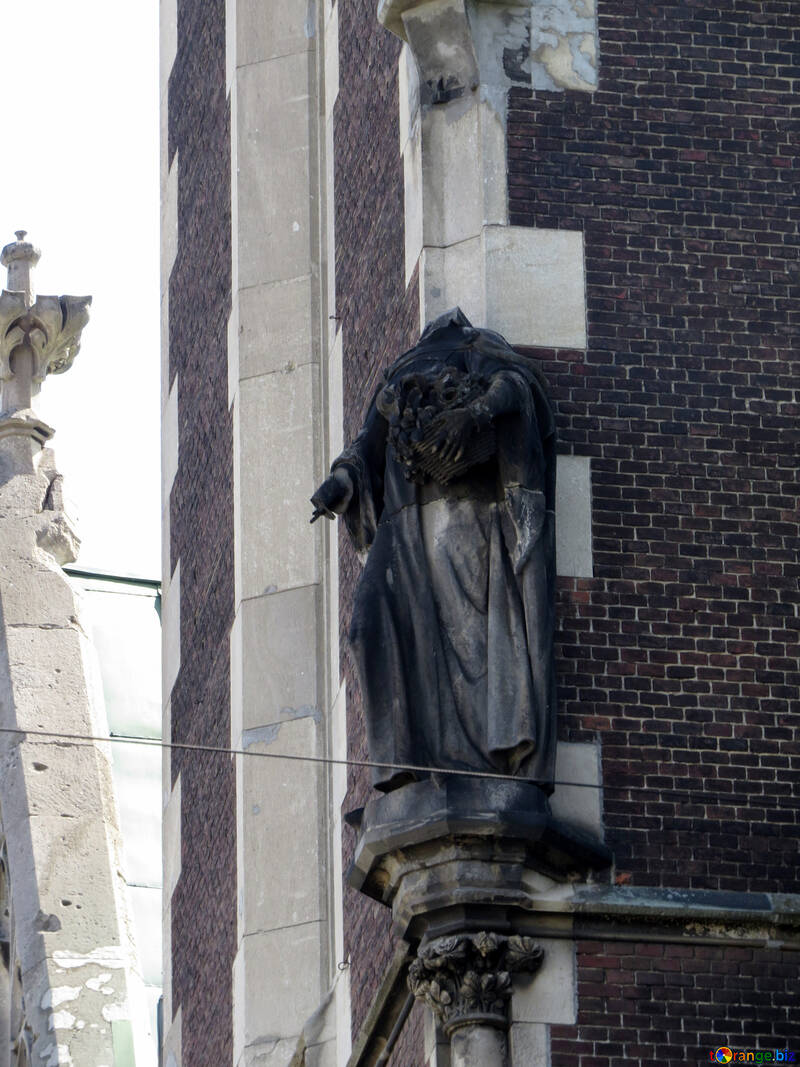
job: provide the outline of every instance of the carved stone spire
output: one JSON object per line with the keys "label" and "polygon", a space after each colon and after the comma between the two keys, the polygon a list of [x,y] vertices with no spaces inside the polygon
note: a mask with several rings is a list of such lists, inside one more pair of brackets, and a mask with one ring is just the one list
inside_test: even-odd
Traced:
{"label": "carved stone spire", "polygon": [[70,366],[79,352],[81,333],[88,320],[91,297],[59,296],[36,296],[31,275],[41,255],[39,250],[25,240],[26,232],[20,229],[16,234],[17,240],[5,246],[0,253],[0,263],[8,269],[7,288],[0,291],[0,446],[6,438],[29,439],[22,451],[15,444],[11,450],[15,455],[11,467],[22,472],[29,469],[31,448],[38,450],[53,434],[54,430],[36,416],[32,403],[48,373],[64,373]]}

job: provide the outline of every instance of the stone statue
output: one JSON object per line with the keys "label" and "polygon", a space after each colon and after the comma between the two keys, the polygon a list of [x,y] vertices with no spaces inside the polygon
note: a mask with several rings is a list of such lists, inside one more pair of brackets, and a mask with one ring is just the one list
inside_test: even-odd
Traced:
{"label": "stone statue", "polygon": [[[555,562],[554,557],[555,437],[554,416],[539,371],[495,333],[473,328],[458,308],[429,324],[415,347],[395,360],[371,403],[361,432],[333,463],[331,475],[313,495],[314,519],[342,514],[357,549],[368,554],[354,602],[350,641],[363,693],[370,759],[376,763],[507,773],[538,783],[547,793],[552,792],[556,708],[553,651]],[[422,776],[389,766],[374,770],[374,785],[386,793]]]}

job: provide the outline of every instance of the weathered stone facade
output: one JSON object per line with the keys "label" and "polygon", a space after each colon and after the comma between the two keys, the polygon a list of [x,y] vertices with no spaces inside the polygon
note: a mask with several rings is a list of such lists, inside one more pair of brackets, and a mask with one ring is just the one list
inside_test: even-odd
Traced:
{"label": "weathered stone facade", "polygon": [[0,257],[9,269],[7,287],[0,292],[0,727],[0,1046],[4,1061],[16,1065],[114,1062],[115,1050],[127,1045],[143,1064],[155,1058],[146,1043],[142,978],[137,959],[121,856],[122,848],[106,716],[95,653],[85,629],[80,600],[61,566],[75,561],[80,542],[64,504],[63,481],[51,449],[42,447],[54,432],[35,412],[35,399],[46,376],[68,370],[77,355],[91,297],[36,296],[31,273],[40,255],[21,230]]}
{"label": "weathered stone facade", "polygon": [[[789,972],[796,953],[796,854],[797,523],[796,462],[797,207],[791,197],[796,143],[789,110],[798,65],[791,3],[641,5],[627,0],[575,0],[517,5],[338,0],[306,5],[164,1],[165,225],[165,406],[169,579],[165,624],[172,737],[274,755],[367,759],[360,698],[345,640],[360,564],[346,539],[306,523],[305,501],[356,429],[383,370],[437,312],[459,303],[476,324],[499,330],[545,372],[556,408],[559,443],[558,647],[559,747],[553,812],[607,842],[615,865],[588,887],[537,880],[519,932],[543,945],[541,975],[515,981],[508,1046],[513,1063],[637,1062],[668,1050],[676,1063],[726,1045],[789,1044]],[[186,754],[172,759],[166,840],[175,890],[166,911],[174,939],[167,1053],[178,1063],[292,1064],[374,1064],[389,1039],[395,1067],[447,1062],[430,1015],[407,1001],[405,948],[392,940],[389,910],[342,884],[356,838],[340,817],[371,796],[365,769]],[[447,31],[455,60],[449,72],[435,46]]]}

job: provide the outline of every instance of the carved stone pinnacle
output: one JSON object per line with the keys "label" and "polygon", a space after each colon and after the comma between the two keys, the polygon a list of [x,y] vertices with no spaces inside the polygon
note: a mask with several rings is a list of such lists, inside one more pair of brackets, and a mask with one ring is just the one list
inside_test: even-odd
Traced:
{"label": "carved stone pinnacle", "polygon": [[508,936],[487,932],[440,937],[423,944],[409,969],[408,983],[411,991],[431,1008],[441,1023],[448,1037],[456,1030],[465,1026],[492,1026],[504,1029],[508,1026],[508,1004],[512,994],[512,973],[534,974],[542,964],[544,952],[532,938],[516,935]]}

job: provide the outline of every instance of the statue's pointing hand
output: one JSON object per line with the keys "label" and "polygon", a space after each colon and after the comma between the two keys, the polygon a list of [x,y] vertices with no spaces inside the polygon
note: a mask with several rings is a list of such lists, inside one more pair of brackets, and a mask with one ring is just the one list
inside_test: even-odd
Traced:
{"label": "statue's pointing hand", "polygon": [[354,488],[350,473],[343,467],[337,467],[333,472],[319,487],[311,499],[314,509],[310,522],[314,522],[321,517],[332,519],[346,511],[353,496]]}

